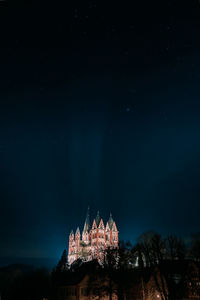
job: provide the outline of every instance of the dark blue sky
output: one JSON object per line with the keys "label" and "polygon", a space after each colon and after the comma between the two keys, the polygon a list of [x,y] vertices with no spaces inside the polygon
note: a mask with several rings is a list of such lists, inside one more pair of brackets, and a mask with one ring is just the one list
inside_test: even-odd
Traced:
{"label": "dark blue sky", "polygon": [[161,4],[137,1],[133,4],[126,2],[120,6],[115,2],[94,1],[61,3],[56,7],[52,2],[42,5],[35,3],[12,7],[6,2],[1,2],[2,10],[1,26],[4,30],[1,41],[0,96],[0,234],[1,238],[0,256],[37,257],[58,257],[67,243],[70,230],[83,225],[87,206],[90,205],[92,217],[98,209],[106,221],[111,211],[119,229],[120,238],[133,241],[144,231],[152,229],[164,234],[171,233],[186,236],[199,230],[200,164],[200,92],[199,88],[200,74],[199,43],[200,27],[200,6],[197,0],[186,5],[178,1],[165,1]]}

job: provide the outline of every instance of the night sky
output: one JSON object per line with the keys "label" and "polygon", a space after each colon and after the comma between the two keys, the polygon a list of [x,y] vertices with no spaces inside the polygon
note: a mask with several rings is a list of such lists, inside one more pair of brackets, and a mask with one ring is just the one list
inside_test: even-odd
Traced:
{"label": "night sky", "polygon": [[186,237],[192,232],[199,232],[200,189],[200,3],[196,1],[146,1],[142,0],[122,1],[105,0],[59,1],[28,1],[16,5],[6,0],[0,2],[0,215],[0,257],[59,257],[68,242],[68,233],[79,225],[82,230],[88,204],[91,209],[91,218],[99,211],[106,222],[111,211],[119,229],[120,239],[135,241],[140,234],[147,230],[154,230],[163,234],[172,233]]}

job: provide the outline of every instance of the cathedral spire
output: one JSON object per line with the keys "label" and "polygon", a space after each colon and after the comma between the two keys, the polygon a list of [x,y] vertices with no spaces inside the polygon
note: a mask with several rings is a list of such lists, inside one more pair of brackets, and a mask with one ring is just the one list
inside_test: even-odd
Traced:
{"label": "cathedral spire", "polygon": [[89,209],[89,205],[88,207],[85,221],[84,226],[83,232],[86,233],[84,232],[89,232],[90,228],[90,224]]}
{"label": "cathedral spire", "polygon": [[78,228],[77,226],[76,235],[80,234],[79,226]]}
{"label": "cathedral spire", "polygon": [[114,221],[112,217],[112,215],[110,212],[110,218],[109,216],[108,224],[110,228],[111,230],[114,222]]}
{"label": "cathedral spire", "polygon": [[95,219],[95,220],[97,227],[98,227],[101,219],[99,214],[99,210],[97,213],[97,215]]}

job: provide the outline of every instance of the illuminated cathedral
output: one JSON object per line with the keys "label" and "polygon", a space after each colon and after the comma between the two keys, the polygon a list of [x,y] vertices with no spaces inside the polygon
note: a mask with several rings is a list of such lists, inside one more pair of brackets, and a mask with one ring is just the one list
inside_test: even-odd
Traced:
{"label": "illuminated cathedral", "polygon": [[93,221],[91,227],[90,224],[89,207],[88,209],[82,233],[82,235],[78,226],[75,235],[72,229],[69,237],[68,260],[69,266],[78,259],[85,261],[89,261],[95,259],[102,259],[104,254],[104,250],[109,247],[113,247],[114,248],[118,247],[118,232],[115,221],[113,219],[111,213],[109,219],[105,226],[103,220],[100,216],[98,211],[96,218]]}

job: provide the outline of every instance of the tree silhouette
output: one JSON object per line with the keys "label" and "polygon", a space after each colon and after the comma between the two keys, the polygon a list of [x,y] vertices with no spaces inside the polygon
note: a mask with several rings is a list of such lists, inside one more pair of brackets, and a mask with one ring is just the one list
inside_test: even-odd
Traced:
{"label": "tree silhouette", "polygon": [[56,269],[56,271],[65,271],[67,268],[67,253],[65,249],[62,254],[61,258],[58,263]]}
{"label": "tree silhouette", "polygon": [[200,233],[195,233],[197,234],[192,234],[191,237],[191,243],[189,253],[190,257],[194,260],[198,262],[200,262]]}
{"label": "tree silhouette", "polygon": [[173,261],[176,260],[182,260],[185,258],[186,254],[186,248],[185,244],[183,240],[179,238],[174,235],[168,235],[165,241],[166,253],[165,253],[167,257],[165,257]]}

